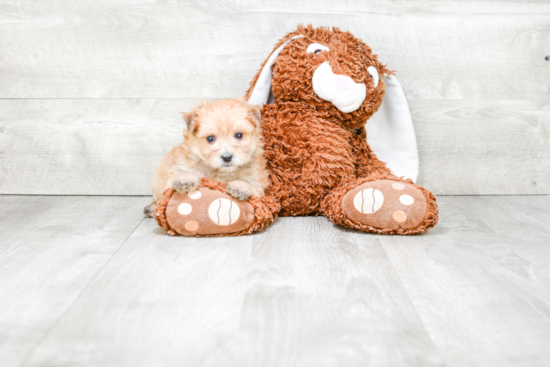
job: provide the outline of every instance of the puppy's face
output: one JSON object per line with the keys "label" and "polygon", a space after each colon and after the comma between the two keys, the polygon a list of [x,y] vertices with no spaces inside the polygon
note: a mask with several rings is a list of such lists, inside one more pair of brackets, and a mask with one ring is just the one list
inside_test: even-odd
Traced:
{"label": "puppy's face", "polygon": [[184,116],[187,128],[184,132],[185,139],[192,152],[211,168],[226,172],[231,172],[250,162],[259,146],[260,126],[260,108],[239,100],[218,100],[209,104],[203,103]]}

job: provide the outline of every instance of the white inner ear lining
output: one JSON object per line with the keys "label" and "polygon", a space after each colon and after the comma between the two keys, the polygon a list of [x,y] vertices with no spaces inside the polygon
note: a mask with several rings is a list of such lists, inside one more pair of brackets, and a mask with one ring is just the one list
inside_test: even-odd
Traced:
{"label": "white inner ear lining", "polygon": [[266,103],[267,103],[271,90],[272,72],[271,68],[274,62],[286,45],[293,40],[298,38],[305,37],[302,35],[298,35],[293,37],[289,40],[284,43],[271,54],[261,71],[259,76],[253,88],[253,90],[248,100],[250,104],[261,106]]}

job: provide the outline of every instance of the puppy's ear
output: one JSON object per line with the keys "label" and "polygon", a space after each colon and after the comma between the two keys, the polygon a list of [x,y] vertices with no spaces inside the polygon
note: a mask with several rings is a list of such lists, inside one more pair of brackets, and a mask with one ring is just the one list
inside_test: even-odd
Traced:
{"label": "puppy's ear", "polygon": [[208,105],[208,101],[207,100],[203,100],[202,102],[191,111],[186,113],[183,113],[183,117],[185,125],[184,127],[186,131],[193,132],[196,128],[196,122],[195,120],[197,116],[199,110],[202,109]]}
{"label": "puppy's ear", "polygon": [[256,105],[250,105],[249,103],[249,113],[254,121],[256,125],[256,127],[260,127],[261,125],[261,107]]}
{"label": "puppy's ear", "polygon": [[193,132],[192,131],[194,127],[194,120],[196,117],[196,113],[194,109],[193,111],[185,113],[181,113],[183,114],[184,126],[184,130],[191,132]]}

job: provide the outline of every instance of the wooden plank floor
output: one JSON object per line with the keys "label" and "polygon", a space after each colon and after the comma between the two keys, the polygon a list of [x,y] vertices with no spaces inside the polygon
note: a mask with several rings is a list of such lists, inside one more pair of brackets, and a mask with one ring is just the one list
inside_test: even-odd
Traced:
{"label": "wooden plank floor", "polygon": [[324,218],[283,218],[258,235],[234,238],[175,238],[165,235],[153,220],[142,218],[141,209],[149,199],[144,197],[96,197],[0,196],[0,367],[25,366],[317,366],[550,366],[550,196],[464,196],[440,197],[441,223],[427,235],[406,237],[369,235],[337,227]]}

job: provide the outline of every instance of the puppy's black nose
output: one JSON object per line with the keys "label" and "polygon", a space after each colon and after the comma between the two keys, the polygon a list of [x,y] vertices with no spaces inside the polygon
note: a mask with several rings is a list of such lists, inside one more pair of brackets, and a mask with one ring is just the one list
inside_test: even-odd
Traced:
{"label": "puppy's black nose", "polygon": [[233,154],[226,153],[222,155],[221,154],[221,158],[222,158],[224,162],[229,162],[231,161],[233,156],[231,155]]}

